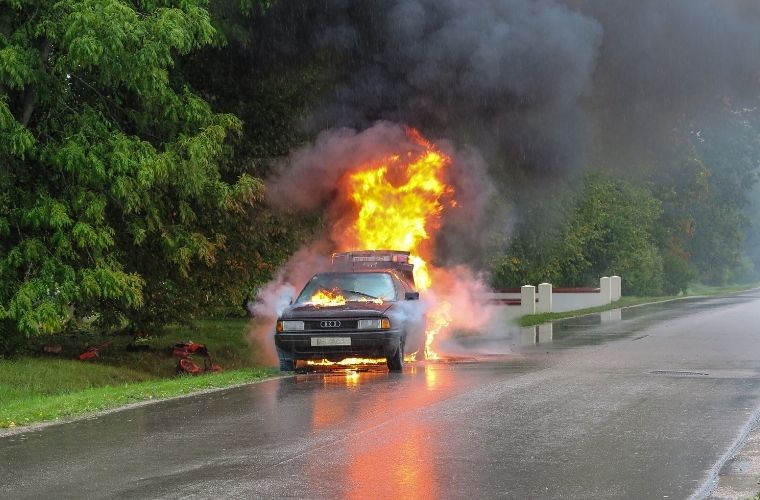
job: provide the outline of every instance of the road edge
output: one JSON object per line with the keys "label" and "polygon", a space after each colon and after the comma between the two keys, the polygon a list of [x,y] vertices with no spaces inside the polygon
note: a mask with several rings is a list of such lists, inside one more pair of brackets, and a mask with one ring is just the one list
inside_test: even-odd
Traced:
{"label": "road edge", "polygon": [[[637,304],[615,307],[613,302],[609,308],[599,311],[581,313],[571,316],[549,320],[540,324],[546,324],[564,321],[581,317],[596,315],[616,309],[629,309],[648,306],[657,304],[694,299],[701,299],[723,297],[727,297],[754,291],[760,291],[760,287],[755,287],[744,290],[728,292],[724,294],[709,294],[697,295],[679,296]],[[539,325],[528,325],[527,328]],[[520,318],[517,318],[518,323]]]}
{"label": "road edge", "polygon": [[715,489],[718,483],[718,477],[721,470],[744,446],[752,433],[760,428],[760,405],[753,410],[748,420],[739,431],[736,437],[728,449],[708,471],[705,479],[699,487],[689,498],[689,500],[700,500],[709,497]]}
{"label": "road edge", "polygon": [[227,386],[202,389],[184,394],[162,398],[147,399],[108,409],[100,410],[66,418],[33,423],[27,425],[8,428],[0,429],[0,439],[15,435],[39,431],[49,427],[57,426],[100,417],[106,415],[123,411],[159,403],[201,395],[247,386],[290,377],[291,375],[273,375],[273,376],[253,381],[243,382]]}

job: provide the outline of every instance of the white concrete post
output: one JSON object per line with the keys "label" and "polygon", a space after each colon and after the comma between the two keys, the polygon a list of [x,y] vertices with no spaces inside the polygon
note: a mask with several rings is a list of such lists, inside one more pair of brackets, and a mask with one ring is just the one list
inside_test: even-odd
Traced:
{"label": "white concrete post", "polygon": [[606,305],[611,303],[611,279],[608,277],[602,277],[600,280],[600,305]]}
{"label": "white concrete post", "polygon": [[541,283],[538,287],[538,302],[536,307],[536,311],[540,313],[545,313],[552,312],[552,284],[546,283]]}
{"label": "white concrete post", "polygon": [[611,300],[614,302],[621,299],[622,295],[621,284],[621,278],[618,276],[611,276]]}
{"label": "white concrete post", "polygon": [[535,287],[531,285],[526,285],[521,287],[521,311],[522,315],[536,314]]}

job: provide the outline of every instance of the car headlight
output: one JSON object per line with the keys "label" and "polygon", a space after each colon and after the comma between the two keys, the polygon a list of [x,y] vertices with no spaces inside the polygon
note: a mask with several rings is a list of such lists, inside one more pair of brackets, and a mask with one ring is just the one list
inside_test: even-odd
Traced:
{"label": "car headlight", "polygon": [[304,322],[302,321],[282,320],[278,320],[276,326],[277,332],[290,331],[304,331]]}
{"label": "car headlight", "polygon": [[390,323],[389,319],[385,318],[376,318],[374,319],[360,319],[357,324],[358,329],[376,329],[374,330],[383,329],[390,329]]}

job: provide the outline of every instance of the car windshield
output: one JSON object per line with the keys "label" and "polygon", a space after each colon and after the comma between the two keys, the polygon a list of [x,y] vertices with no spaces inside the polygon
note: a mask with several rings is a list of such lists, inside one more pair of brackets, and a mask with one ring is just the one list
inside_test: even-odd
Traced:
{"label": "car windshield", "polygon": [[321,291],[341,295],[348,301],[356,301],[380,299],[386,301],[396,299],[394,286],[391,277],[384,273],[327,273],[314,276],[303,289],[296,302],[301,303],[310,302],[313,296]]}

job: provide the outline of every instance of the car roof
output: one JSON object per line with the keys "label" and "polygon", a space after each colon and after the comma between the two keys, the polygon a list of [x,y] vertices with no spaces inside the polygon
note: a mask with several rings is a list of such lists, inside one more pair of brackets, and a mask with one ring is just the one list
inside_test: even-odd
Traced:
{"label": "car roof", "polygon": [[347,252],[335,253],[332,257],[332,271],[337,272],[379,272],[388,271],[413,289],[415,289],[415,284],[413,271],[414,267],[410,262],[410,252],[394,250],[356,250]]}

